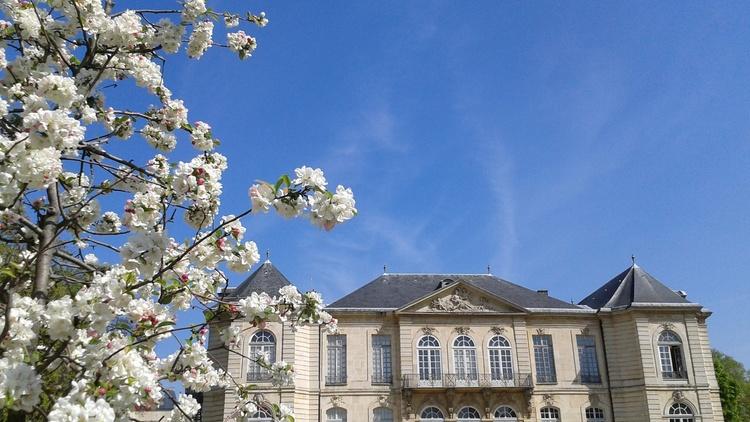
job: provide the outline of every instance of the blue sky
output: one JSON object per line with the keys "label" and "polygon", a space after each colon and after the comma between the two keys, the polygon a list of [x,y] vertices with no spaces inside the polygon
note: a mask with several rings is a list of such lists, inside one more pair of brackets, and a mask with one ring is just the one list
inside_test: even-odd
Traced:
{"label": "blue sky", "polygon": [[494,274],[532,288],[548,288],[556,298],[579,300],[628,266],[632,253],[649,273],[714,311],[710,324],[712,345],[750,365],[750,343],[736,331],[750,325],[748,314],[750,261],[750,177],[750,5],[746,2],[626,2],[345,2],[261,1],[241,4],[269,14],[270,26],[254,32],[260,45],[253,59],[240,63],[226,50],[214,49],[198,62],[175,61],[166,66],[166,79],[177,96],[186,99],[192,119],[210,122],[231,164],[225,179],[224,213],[247,208],[247,187],[256,179],[272,179],[302,164],[324,168],[331,183],[342,183],[354,188],[360,215],[350,223],[326,234],[303,221],[286,221],[271,215],[250,218],[248,233],[290,279],[303,288],[322,290],[329,302],[378,276],[386,264],[389,272],[484,272],[489,263]]}

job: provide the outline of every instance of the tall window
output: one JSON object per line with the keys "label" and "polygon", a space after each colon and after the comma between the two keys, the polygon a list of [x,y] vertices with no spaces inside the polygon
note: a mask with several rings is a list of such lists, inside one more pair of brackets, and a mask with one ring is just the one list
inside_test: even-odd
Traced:
{"label": "tall window", "polygon": [[469,336],[463,335],[459,335],[455,340],[453,345],[454,363],[456,373],[458,380],[477,380],[478,378],[477,374],[476,351],[474,342]]}
{"label": "tall window", "polygon": [[432,406],[424,409],[423,410],[420,415],[420,422],[444,422],[444,416],[441,410],[436,407]]}
{"label": "tall window", "polygon": [[275,363],[276,351],[275,337],[271,332],[263,330],[257,332],[251,337],[249,355],[251,359],[248,370],[248,381],[256,381],[270,379],[270,374],[269,370],[263,367],[256,362],[256,357],[262,354],[268,359],[268,363]]}
{"label": "tall window", "polygon": [[553,407],[545,407],[540,410],[541,422],[560,422],[560,413],[558,409]]}
{"label": "tall window", "polygon": [[688,405],[681,403],[675,403],[668,409],[669,422],[694,422],[693,413],[692,409]]}
{"label": "tall window", "polygon": [[373,335],[372,340],[373,376],[373,383],[384,384],[390,384],[392,381],[392,359],[391,336],[385,335]]}
{"label": "tall window", "polygon": [[512,380],[513,378],[512,356],[510,344],[506,338],[498,335],[491,338],[489,342],[489,354],[491,377],[492,380]]}
{"label": "tall window", "polygon": [[393,412],[391,409],[384,407],[378,407],[373,410],[373,422],[393,422]]}
{"label": "tall window", "polygon": [[326,413],[326,422],[347,422],[347,412],[345,409],[338,407],[333,407],[335,408],[328,409]]}
{"label": "tall window", "polygon": [[327,361],[328,367],[327,369],[326,384],[330,385],[345,384],[347,379],[346,368],[346,335],[328,335]]}
{"label": "tall window", "polygon": [[481,418],[480,413],[475,408],[471,407],[462,407],[458,412],[457,416],[459,421],[479,422]]}
{"label": "tall window", "polygon": [[595,339],[593,336],[576,335],[580,368],[580,383],[601,383],[601,379],[599,371]]}
{"label": "tall window", "polygon": [[665,330],[659,335],[658,343],[659,355],[662,377],[666,379],[677,379],[686,378],[686,372],[683,364],[682,343],[678,335],[674,332],[670,330]]}
{"label": "tall window", "polygon": [[252,422],[273,422],[273,419],[270,413],[269,413],[264,410],[258,410],[250,416],[249,421]]}
{"label": "tall window", "polygon": [[605,418],[603,409],[594,407],[588,407],[585,411],[586,418],[586,422],[605,422]]}
{"label": "tall window", "polygon": [[441,380],[441,369],[440,346],[439,341],[434,336],[428,335],[421,338],[418,343],[418,365],[420,380],[424,381],[429,380]]}
{"label": "tall window", "polygon": [[537,382],[540,383],[556,383],[556,377],[552,339],[551,335],[533,335],[533,341],[535,362]]}
{"label": "tall window", "polygon": [[494,417],[493,422],[517,422],[517,416],[514,410],[507,406],[501,406],[496,409],[494,413]]}

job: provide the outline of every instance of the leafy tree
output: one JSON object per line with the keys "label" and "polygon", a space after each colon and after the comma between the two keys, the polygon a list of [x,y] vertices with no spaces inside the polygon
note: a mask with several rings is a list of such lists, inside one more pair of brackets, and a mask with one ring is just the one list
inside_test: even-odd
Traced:
{"label": "leafy tree", "polygon": [[720,390],[721,400],[725,421],[730,422],[743,422],[750,421],[750,372],[746,370],[742,363],[725,354],[722,353],[717,350],[713,350],[712,354],[716,375]]}

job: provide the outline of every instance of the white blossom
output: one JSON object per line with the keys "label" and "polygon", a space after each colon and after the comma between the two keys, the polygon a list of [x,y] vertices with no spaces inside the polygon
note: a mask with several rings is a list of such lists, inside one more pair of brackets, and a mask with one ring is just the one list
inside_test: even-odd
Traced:
{"label": "white blossom", "polygon": [[16,176],[20,182],[25,183],[34,188],[40,188],[47,187],[51,182],[55,181],[62,172],[62,164],[60,160],[60,150],[53,147],[45,147],[47,148],[36,149],[33,153],[23,154],[15,164],[16,170]]}
{"label": "white blossom", "polygon": [[[159,12],[157,22],[151,14],[117,7],[113,12],[101,0],[51,0],[36,2],[8,0],[2,6],[0,61],[8,76],[0,84],[0,116],[7,123],[0,134],[0,225],[5,240],[18,245],[19,251],[2,259],[7,273],[6,293],[0,300],[0,326],[8,328],[0,343],[0,408],[22,412],[22,418],[40,410],[52,421],[125,421],[133,409],[154,409],[166,399],[161,382],[168,381],[199,392],[230,385],[230,374],[214,367],[207,351],[206,325],[185,330],[180,311],[197,305],[212,310],[206,318],[247,318],[259,327],[270,321],[284,321],[294,329],[304,324],[324,325],[329,332],[335,332],[337,321],[324,311],[321,295],[286,286],[274,297],[256,293],[233,304],[220,304],[218,290],[228,283],[223,269],[247,273],[260,259],[257,247],[238,217],[275,210],[286,218],[308,215],[315,224],[328,229],[356,215],[352,191],[341,187],[330,193],[322,170],[302,166],[274,183],[258,182],[249,189],[251,208],[220,217],[223,173],[228,169],[228,159],[215,151],[220,145],[207,121],[190,124],[188,106],[168,88],[169,77],[161,71],[177,53],[198,60],[213,44],[214,19],[222,18],[229,29],[248,23],[263,27],[269,22],[264,14],[213,12],[203,0],[181,0],[181,10]],[[245,59],[257,48],[256,39],[238,27],[227,34],[226,48]],[[245,393],[236,413],[247,416],[260,408],[273,409],[277,417],[291,418],[291,409],[271,405]],[[190,338],[166,358],[157,355],[156,348],[178,328]],[[267,364],[277,386],[293,382],[293,366],[281,361]],[[228,348],[241,344],[240,326],[230,325],[221,335]],[[182,394],[176,402],[190,418],[200,410],[195,398]],[[189,138],[198,155],[178,161],[166,153],[183,154],[177,143]],[[54,370],[71,375],[64,385],[41,389]],[[45,277],[48,287],[31,297],[33,276]],[[53,263],[41,261],[49,247]],[[173,420],[183,420],[183,412],[172,412]],[[52,239],[43,224],[56,228]],[[166,233],[179,233],[179,242]],[[189,26],[187,46],[182,44]]]}
{"label": "white blossom", "polygon": [[259,261],[260,257],[257,246],[254,241],[249,241],[236,248],[233,252],[232,257],[229,258],[228,263],[230,270],[240,273],[248,271],[250,267]]}
{"label": "white blossom", "polygon": [[214,140],[211,134],[211,128],[208,124],[201,121],[197,121],[193,126],[191,137],[192,145],[197,149],[203,151],[208,151],[214,149]]}
{"label": "white blossom", "polygon": [[37,94],[47,98],[64,108],[70,107],[74,102],[79,100],[81,96],[78,92],[74,79],[60,75],[50,74],[39,79],[37,83]]}
{"label": "white blossom", "polygon": [[50,301],[47,306],[46,315],[48,322],[48,333],[53,340],[61,340],[70,337],[73,333],[74,328],[73,324],[73,320],[75,312],[72,299],[67,296],[61,299]]}
{"label": "white blossom", "polygon": [[28,412],[32,411],[34,406],[38,404],[40,400],[41,388],[41,382],[40,378],[32,367],[22,362],[13,362],[5,358],[0,358],[0,407],[9,407],[14,410],[22,410]]}
{"label": "white blossom", "polygon": [[96,230],[103,233],[116,233],[120,231],[122,224],[118,215],[113,212],[109,211],[102,214],[101,219],[97,222],[96,226]]}
{"label": "white blossom", "polygon": [[171,20],[165,18],[160,20],[157,24],[158,29],[156,35],[156,40],[163,48],[167,53],[176,53],[179,49],[181,45],[184,32],[184,26],[172,22]]}
{"label": "white blossom", "polygon": [[202,14],[206,13],[207,9],[205,4],[205,0],[186,0],[183,6],[182,17],[183,21],[190,22],[194,20]]}
{"label": "white blossom", "polygon": [[275,198],[275,194],[271,185],[265,184],[255,184],[250,187],[249,194],[252,204],[252,209],[253,213],[266,213],[272,205]]}
{"label": "white blossom", "polygon": [[227,34],[227,41],[230,49],[238,54],[240,59],[244,59],[251,56],[257,46],[257,43],[255,38],[246,34],[245,31],[239,31]]}
{"label": "white blossom", "polygon": [[344,222],[354,217],[357,213],[355,206],[355,200],[351,189],[339,185],[330,199],[325,195],[318,192],[313,196],[311,215],[313,223],[327,230],[331,230],[336,225]]}
{"label": "white blossom", "polygon": [[302,167],[295,169],[296,178],[291,182],[295,184],[307,186],[319,189],[325,189],[327,183],[323,171],[319,168],[314,169],[303,165]]}
{"label": "white blossom", "polygon": [[192,58],[199,59],[211,45],[212,41],[212,35],[214,24],[208,20],[195,25],[188,42],[188,56]]}

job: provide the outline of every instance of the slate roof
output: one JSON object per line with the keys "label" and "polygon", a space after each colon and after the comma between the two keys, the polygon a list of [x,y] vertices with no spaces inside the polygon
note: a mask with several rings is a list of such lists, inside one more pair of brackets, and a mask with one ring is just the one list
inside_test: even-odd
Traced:
{"label": "slate roof", "polygon": [[517,285],[492,275],[480,274],[395,274],[385,273],[367,284],[329,305],[328,309],[354,308],[359,309],[397,309],[427,295],[445,286],[441,283],[445,280],[461,281],[465,283],[487,291],[511,303],[524,308],[582,309],[580,307]]}
{"label": "slate roof", "polygon": [[291,284],[289,280],[267,259],[261,266],[246,279],[235,288],[228,288],[225,292],[225,298],[230,299],[237,299],[249,296],[254,292],[259,293],[264,292],[272,296],[277,296],[280,288]]}
{"label": "slate roof", "polygon": [[612,279],[579,303],[594,309],[607,308],[618,308],[629,307],[635,304],[688,304],[692,303],[660,282],[637,265],[633,265]]}

